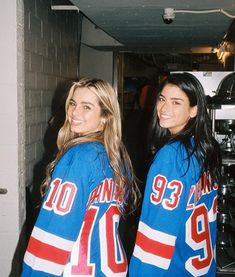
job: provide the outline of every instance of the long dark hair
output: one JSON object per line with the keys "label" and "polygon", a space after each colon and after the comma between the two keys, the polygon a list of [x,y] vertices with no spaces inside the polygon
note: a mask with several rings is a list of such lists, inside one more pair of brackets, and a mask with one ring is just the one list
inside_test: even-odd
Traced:
{"label": "long dark hair", "polygon": [[[161,83],[158,93],[158,98],[160,93],[167,84],[177,85],[187,96],[191,107],[197,106],[197,113],[196,117],[190,119],[184,128],[178,133],[172,136],[168,130],[168,129],[160,127],[156,107],[154,113],[151,140],[151,149],[155,152],[159,150],[164,145],[176,141],[180,141],[184,146],[188,154],[188,161],[190,164],[190,156],[194,154],[196,157],[201,167],[200,176],[205,172],[210,176],[210,182],[212,185],[220,180],[220,169],[221,159],[219,145],[218,143],[212,135],[211,122],[207,108],[206,97],[202,86],[198,79],[191,74],[187,73],[174,73]],[[192,144],[191,137],[194,136],[195,143]]]}

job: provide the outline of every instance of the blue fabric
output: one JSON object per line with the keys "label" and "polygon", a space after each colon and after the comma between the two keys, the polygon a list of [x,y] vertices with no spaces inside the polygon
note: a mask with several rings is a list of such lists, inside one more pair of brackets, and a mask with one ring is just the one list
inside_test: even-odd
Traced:
{"label": "blue fabric", "polygon": [[[69,149],[61,158],[54,169],[50,185],[42,205],[39,216],[32,233],[24,259],[22,277],[35,276],[45,277],[60,276],[81,276],[85,271],[90,272],[95,276],[107,276],[110,269],[108,264],[110,257],[109,251],[116,251],[111,253],[111,257],[117,257],[116,262],[111,259],[111,270],[115,270],[121,274],[120,276],[125,276],[127,270],[126,257],[121,245],[116,240],[115,243],[121,247],[110,247],[110,239],[106,229],[109,227],[114,234],[114,238],[118,241],[118,233],[119,213],[114,196],[115,192],[115,186],[112,179],[113,175],[113,171],[109,163],[108,157],[103,145],[95,142],[76,145]],[[123,267],[121,269],[117,266],[118,262],[122,262]]]}
{"label": "blue fabric", "polygon": [[[216,268],[214,255],[216,239],[216,207],[217,189],[201,191],[201,180],[198,181],[199,177],[199,165],[194,155],[190,157],[190,163],[188,163],[186,150],[178,141],[171,144],[166,145],[156,154],[148,174],[140,220],[134,252],[130,262],[129,271],[129,277],[147,276],[215,276]],[[205,228],[209,228],[209,233],[207,233]]]}

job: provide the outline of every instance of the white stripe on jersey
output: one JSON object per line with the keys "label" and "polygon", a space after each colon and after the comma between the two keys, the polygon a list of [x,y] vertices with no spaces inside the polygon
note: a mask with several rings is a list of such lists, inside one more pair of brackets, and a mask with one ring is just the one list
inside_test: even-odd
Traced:
{"label": "white stripe on jersey", "polygon": [[217,201],[217,196],[215,196],[213,202],[213,204],[211,208],[208,212],[208,216],[209,222],[213,222],[216,221],[217,217],[217,204],[216,199]]}
{"label": "white stripe on jersey", "polygon": [[64,269],[64,265],[62,265],[49,261],[35,257],[35,256],[28,252],[26,252],[24,258],[24,262],[28,265],[34,270],[36,270],[48,273],[53,274],[60,277]]}
{"label": "white stripe on jersey", "polygon": [[157,241],[161,243],[166,244],[170,246],[175,246],[176,236],[170,235],[160,231],[155,230],[150,227],[141,221],[139,223],[138,231],[144,234],[144,235],[152,240]]}
{"label": "white stripe on jersey", "polygon": [[144,263],[153,265],[163,269],[168,269],[170,264],[170,259],[163,258],[159,256],[154,255],[147,252],[143,251],[143,249],[136,245],[135,246],[133,254],[136,258],[140,259]]}
{"label": "white stripe on jersey", "polygon": [[73,247],[74,241],[68,240],[55,235],[45,231],[35,226],[31,235],[31,236],[40,241],[54,247],[67,251],[71,251],[72,247]]}

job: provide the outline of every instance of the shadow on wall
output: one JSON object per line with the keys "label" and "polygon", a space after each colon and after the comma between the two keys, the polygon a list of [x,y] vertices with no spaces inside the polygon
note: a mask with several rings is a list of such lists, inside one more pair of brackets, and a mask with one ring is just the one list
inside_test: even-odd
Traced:
{"label": "shadow on wall", "polygon": [[49,163],[54,160],[57,152],[57,137],[59,130],[63,124],[65,117],[65,103],[70,86],[71,87],[73,80],[67,80],[67,81],[59,83],[54,93],[51,105],[51,109],[52,115],[48,122],[48,126],[43,139],[44,151],[42,159],[34,166],[33,177],[32,183],[27,192],[29,197],[28,202],[31,207],[28,211],[29,212],[28,216],[31,216],[32,209],[37,209],[41,202],[40,185],[41,185],[46,176],[46,168]]}
{"label": "shadow on wall", "polygon": [[12,262],[12,267],[10,272],[9,277],[15,277],[20,276],[21,268],[23,259],[27,244],[29,238],[38,215],[40,208],[41,201],[40,186],[42,182],[46,176],[46,168],[49,163],[54,159],[57,152],[57,144],[56,144],[58,132],[62,125],[64,121],[65,117],[65,103],[69,89],[74,81],[76,81],[75,79],[71,79],[64,82],[59,83],[54,93],[51,106],[52,115],[48,122],[48,126],[43,140],[44,147],[44,151],[42,159],[35,165],[33,173],[33,178],[32,183],[30,187],[26,187],[26,220],[22,228],[20,236],[14,255]]}

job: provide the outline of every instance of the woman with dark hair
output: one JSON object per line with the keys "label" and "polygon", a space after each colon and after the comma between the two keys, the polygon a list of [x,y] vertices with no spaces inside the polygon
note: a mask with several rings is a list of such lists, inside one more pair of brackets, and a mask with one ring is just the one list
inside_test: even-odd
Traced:
{"label": "woman with dark hair", "polygon": [[205,97],[202,85],[194,76],[188,73],[176,73],[171,75],[162,84],[159,91],[155,109],[153,124],[153,137],[152,149],[156,152],[148,174],[141,214],[134,250],[130,263],[129,276],[215,276],[216,272],[215,254],[216,232],[216,221],[217,189],[220,176],[220,161],[219,146],[212,135]]}
{"label": "woman with dark hair", "polygon": [[119,238],[118,228],[120,215],[124,213],[127,197],[135,205],[138,192],[129,156],[121,140],[121,117],[116,93],[110,84],[100,79],[83,78],[78,82],[73,83],[69,91],[65,106],[66,116],[64,123],[59,132],[57,140],[58,152],[54,160],[49,165],[47,169],[47,177],[42,185],[43,201],[37,221],[32,232],[24,258],[22,276],[49,276],[126,276],[127,268],[127,261],[125,253]]}

